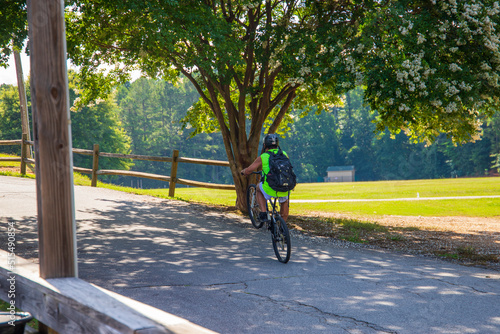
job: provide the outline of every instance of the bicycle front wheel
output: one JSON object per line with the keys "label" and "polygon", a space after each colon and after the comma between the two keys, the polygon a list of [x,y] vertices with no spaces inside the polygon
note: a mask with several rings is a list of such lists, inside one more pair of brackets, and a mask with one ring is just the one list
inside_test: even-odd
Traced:
{"label": "bicycle front wheel", "polygon": [[272,241],[275,254],[278,260],[283,263],[287,263],[289,261],[291,253],[291,242],[289,232],[286,223],[281,216],[276,216],[274,224],[276,224],[272,230]]}
{"label": "bicycle front wheel", "polygon": [[258,204],[256,194],[257,190],[256,185],[252,184],[248,187],[247,192],[247,206],[250,219],[254,227],[258,229],[262,227],[263,223],[264,222],[260,221],[259,214],[260,210]]}

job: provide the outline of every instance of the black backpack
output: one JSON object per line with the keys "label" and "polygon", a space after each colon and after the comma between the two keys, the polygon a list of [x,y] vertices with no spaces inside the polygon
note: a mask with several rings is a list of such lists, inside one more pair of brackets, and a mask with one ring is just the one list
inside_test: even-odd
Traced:
{"label": "black backpack", "polygon": [[265,178],[269,186],[274,190],[278,192],[288,192],[294,189],[296,185],[296,176],[293,171],[293,167],[289,159],[283,152],[279,147],[278,153],[274,153],[270,151],[266,152],[270,155],[269,161],[269,165],[270,169],[268,173]]}

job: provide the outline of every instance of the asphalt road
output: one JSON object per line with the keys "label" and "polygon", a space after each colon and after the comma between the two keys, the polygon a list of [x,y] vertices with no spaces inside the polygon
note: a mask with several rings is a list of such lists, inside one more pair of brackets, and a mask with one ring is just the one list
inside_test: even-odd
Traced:
{"label": "asphalt road", "polygon": [[[274,257],[269,232],[252,228],[248,220],[228,214],[204,210],[198,206],[90,187],[75,187],[75,202],[78,239],[79,277],[85,280],[179,316],[204,327],[222,333],[500,333],[500,272],[473,267],[467,267],[435,259],[401,254],[366,248],[346,247],[346,243],[325,241],[294,235],[292,239],[292,258],[288,264],[280,264]],[[0,245],[7,221],[14,221],[18,229],[19,247],[24,252],[17,255],[29,258],[36,257],[36,205],[35,184],[33,180],[0,176]]]}

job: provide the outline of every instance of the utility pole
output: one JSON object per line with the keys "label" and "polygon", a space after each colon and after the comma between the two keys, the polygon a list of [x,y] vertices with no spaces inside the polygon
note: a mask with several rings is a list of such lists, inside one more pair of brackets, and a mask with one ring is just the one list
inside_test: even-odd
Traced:
{"label": "utility pole", "polygon": [[45,278],[77,277],[76,229],[74,207],[72,151],[67,70],[65,26],[64,21],[64,0],[28,0],[28,18],[31,61],[31,89],[33,120],[37,193],[40,277]]}
{"label": "utility pole", "polygon": [[[27,135],[27,140],[31,142],[31,134],[30,132],[29,121],[27,103],[26,91],[25,87],[24,80],[22,65],[20,55],[18,51],[14,49],[14,56],[17,78],[18,88],[20,104],[20,108],[22,124],[22,133]],[[33,158],[33,151],[30,145],[29,158]]]}

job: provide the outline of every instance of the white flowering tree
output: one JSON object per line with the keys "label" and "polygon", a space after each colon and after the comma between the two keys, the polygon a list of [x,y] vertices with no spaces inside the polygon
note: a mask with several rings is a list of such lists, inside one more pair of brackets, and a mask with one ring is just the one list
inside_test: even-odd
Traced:
{"label": "white flowering tree", "polygon": [[[366,86],[365,99],[380,115],[378,130],[388,127],[393,133],[402,129],[420,141],[431,141],[444,132],[449,134],[456,143],[477,139],[485,116],[489,116],[499,105],[500,81],[500,34],[498,30],[500,7],[498,1],[478,0],[431,0],[419,1],[402,0],[388,2],[387,6],[371,9],[355,28],[357,35],[344,50],[342,59],[352,65],[346,69],[355,76],[353,84]],[[338,11],[335,7],[322,6],[323,25],[327,27],[336,23],[335,19],[330,19],[327,13]],[[335,43],[336,38],[331,39],[325,28],[324,43]]]}
{"label": "white flowering tree", "polygon": [[[245,190],[248,182],[238,172],[251,163],[258,154],[262,129],[271,132],[285,131],[290,120],[289,109],[316,105],[321,110],[335,103],[344,92],[361,85],[366,88],[365,101],[379,112],[379,130],[387,127],[394,132],[405,130],[420,140],[431,140],[444,131],[458,142],[472,139],[480,130],[481,119],[498,105],[499,35],[497,31],[499,7],[497,2],[485,0],[241,0],[158,0],[152,1],[68,0],[67,21],[68,53],[73,62],[80,67],[87,84],[86,94],[108,90],[115,81],[126,78],[126,73],[133,69],[138,69],[150,76],[172,80],[181,74],[189,79],[200,95],[200,100],[189,112],[186,124],[195,128],[195,132],[221,131],[237,192],[237,207],[245,210]],[[105,76],[101,71],[101,64],[115,64],[116,68]]]}
{"label": "white flowering tree", "polygon": [[334,104],[342,93],[359,85],[366,86],[365,101],[379,112],[379,130],[387,127],[394,132],[405,130],[419,140],[433,140],[439,133],[446,132],[458,142],[470,140],[478,133],[482,118],[498,105],[500,56],[497,26],[500,8],[497,2],[485,0],[431,0],[413,1],[289,0],[285,1],[233,0],[138,1],[78,0],[73,2],[67,19],[68,51],[74,62],[82,67],[90,86],[104,83],[103,77],[95,76],[101,63],[120,64],[112,73],[119,77],[128,70],[137,67],[152,77],[174,78],[181,74],[188,78],[202,98],[191,109],[185,123],[195,128],[195,133],[203,131],[221,131],[237,192],[237,207],[245,210],[245,191],[248,179],[239,176],[239,171],[250,164],[258,154],[262,128],[272,133],[286,130],[289,109],[315,105],[322,109]]}

